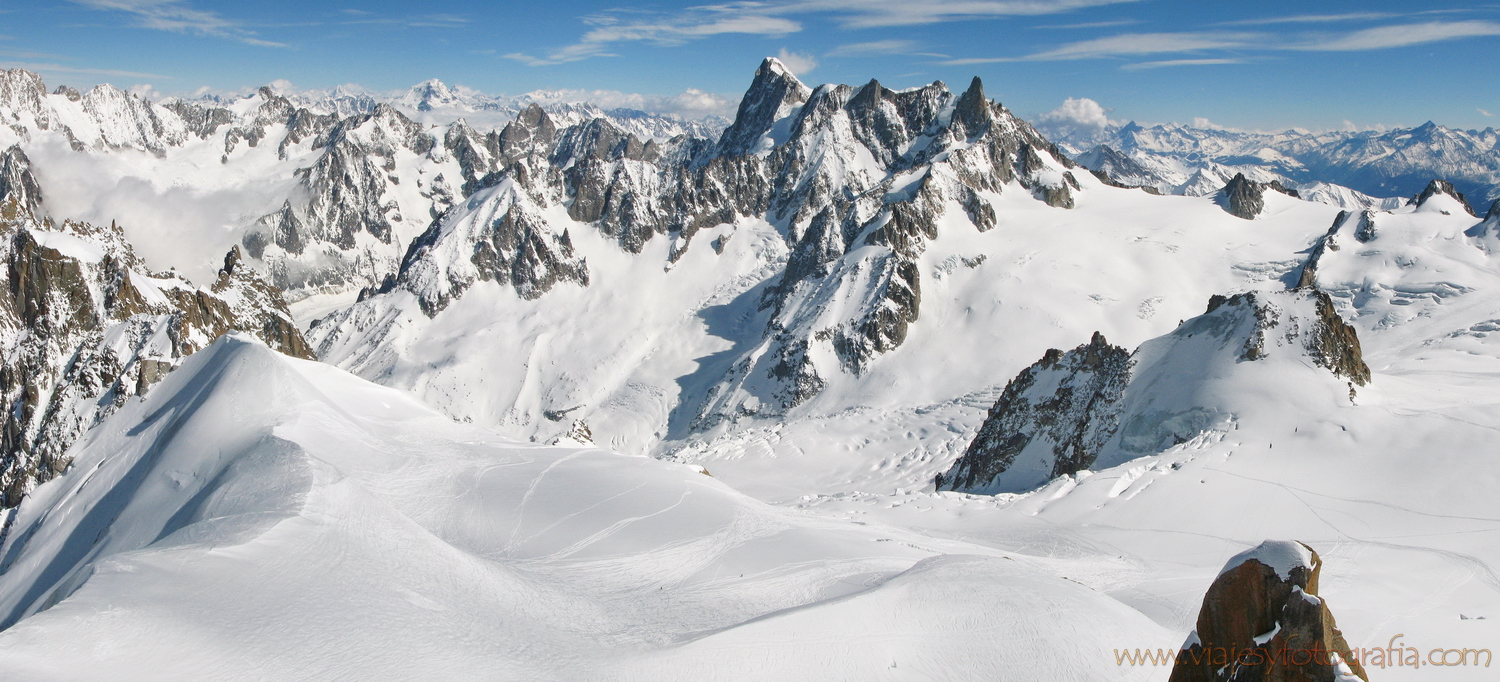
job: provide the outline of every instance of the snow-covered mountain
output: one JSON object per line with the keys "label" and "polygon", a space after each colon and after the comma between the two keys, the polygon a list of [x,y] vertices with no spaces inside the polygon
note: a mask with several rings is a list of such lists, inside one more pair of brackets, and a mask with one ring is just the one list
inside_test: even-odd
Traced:
{"label": "snow-covered mountain", "polygon": [[[541,106],[524,98],[497,98],[454,92],[438,81],[424,83],[390,102],[341,88],[325,93],[281,93],[269,86],[243,98],[169,99],[153,103],[104,84],[82,94],[62,86],[51,95],[36,75],[16,68],[0,76],[0,115],[10,123],[0,131],[0,145],[20,144],[34,157],[42,160],[41,183],[57,185],[52,210],[63,217],[97,221],[118,219],[135,241],[162,252],[160,233],[185,216],[199,219],[187,244],[175,244],[172,255],[147,253],[148,261],[167,261],[199,276],[210,276],[218,256],[237,240],[260,269],[294,301],[321,294],[352,296],[394,274],[410,241],[494,167],[475,157],[475,145],[496,154],[503,126]],[[544,109],[562,128],[581,127],[602,119],[612,131],[659,145],[717,133],[721,125],[713,121],[694,122],[629,110],[605,111],[587,104],[552,102]],[[195,209],[162,215],[159,205],[185,202]],[[76,182],[79,176],[94,178],[90,184]]]}
{"label": "snow-covered mountain", "polygon": [[1474,200],[1487,203],[1500,199],[1500,134],[1493,129],[1460,131],[1429,122],[1415,128],[1384,131],[1337,131],[1317,134],[1291,130],[1275,134],[1164,124],[1147,127],[1131,122],[1098,130],[1061,126],[1043,127],[1082,164],[1093,170],[1105,170],[1127,184],[1152,186],[1165,193],[1196,196],[1212,191],[1239,172],[1258,182],[1277,180],[1303,191],[1313,191],[1313,198],[1347,208],[1393,208],[1383,197],[1411,197],[1433,178],[1445,178]]}

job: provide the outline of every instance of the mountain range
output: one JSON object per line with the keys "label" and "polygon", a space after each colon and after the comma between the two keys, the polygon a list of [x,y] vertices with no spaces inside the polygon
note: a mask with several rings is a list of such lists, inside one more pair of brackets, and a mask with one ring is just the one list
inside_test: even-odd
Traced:
{"label": "mountain range", "polygon": [[1267,133],[1167,124],[1145,126],[1132,122],[1093,129],[1062,125],[1043,126],[1044,130],[1087,168],[1106,171],[1129,183],[1154,187],[1165,193],[1197,196],[1212,193],[1237,173],[1262,182],[1277,180],[1308,194],[1309,198],[1350,208],[1390,208],[1390,197],[1411,197],[1433,178],[1445,178],[1474,201],[1487,204],[1500,199],[1500,133],[1494,129],[1458,130],[1428,122],[1414,128],[1313,133],[1295,130]]}
{"label": "mountain range", "polygon": [[[971,83],[893,90],[879,83],[806,85],[777,59],[764,60],[727,125],[574,105],[496,100],[428,81],[389,101],[347,91],[148,101],[104,85],[83,94],[14,69],[0,78],[0,225],[8,267],[0,311],[5,367],[5,524],[0,544],[0,669],[22,677],[152,676],[248,678],[267,670],[376,677],[468,674],[546,678],[761,679],[829,669],[829,677],[916,679],[1016,673],[1040,679],[1150,679],[1105,654],[1122,646],[1176,648],[1193,631],[1199,595],[1229,558],[1271,536],[1314,546],[1349,643],[1370,648],[1397,631],[1464,645],[1482,640],[1500,601],[1493,487],[1494,373],[1500,366],[1500,204],[1478,211],[1493,133],[1351,134],[1265,136],[1173,126],[1122,126],[1095,137],[1050,137]],[[120,647],[69,649],[78,637]]]}

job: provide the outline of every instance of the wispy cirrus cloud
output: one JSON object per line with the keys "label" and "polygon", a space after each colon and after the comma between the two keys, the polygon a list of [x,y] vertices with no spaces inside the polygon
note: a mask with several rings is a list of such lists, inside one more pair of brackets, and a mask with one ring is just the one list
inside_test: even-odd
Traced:
{"label": "wispy cirrus cloud", "polygon": [[76,4],[98,10],[118,12],[132,17],[134,27],[222,38],[252,45],[268,47],[286,47],[286,44],[262,39],[238,22],[226,18],[215,12],[200,10],[192,7],[182,0],[70,0]]}
{"label": "wispy cirrus cloud", "polygon": [[1385,26],[1361,30],[1342,35],[1330,36],[1322,40],[1314,40],[1289,49],[1321,51],[1360,51],[1386,49],[1475,37],[1500,36],[1500,23],[1489,21],[1473,20],[1454,22],[1429,22],[1414,24]]}
{"label": "wispy cirrus cloud", "polygon": [[920,25],[976,19],[1056,14],[1081,9],[1132,2],[1137,0],[928,0],[917,2],[909,0],[794,0],[789,2],[761,4],[766,12],[778,14],[826,14],[846,28],[866,28]]}
{"label": "wispy cirrus cloud", "polygon": [[1123,19],[1118,20],[1090,22],[1069,24],[1051,25],[1041,25],[1033,27],[1039,29],[1060,29],[1065,30],[1114,27],[1119,26],[1133,25],[1141,23],[1138,19]]}
{"label": "wispy cirrus cloud", "polygon": [[1154,61],[1128,64],[1121,67],[1122,70],[1133,71],[1182,66],[1194,66],[1213,65],[1236,64],[1245,63],[1245,59],[1231,58],[1207,58],[1203,59],[1185,59]]}
{"label": "wispy cirrus cloud", "polygon": [[124,70],[86,68],[74,67],[54,63],[10,62],[0,62],[0,68],[17,68],[44,74],[50,73],[61,74],[88,75],[136,78],[163,79],[173,79],[174,77],[164,75]]}
{"label": "wispy cirrus cloud", "polygon": [[1265,18],[1240,20],[1219,23],[1222,26],[1242,26],[1311,23],[1328,23],[1377,20],[1394,18],[1402,15],[1393,13],[1379,12],[1362,12],[1354,13],[1311,15],[1301,15]]}
{"label": "wispy cirrus cloud", "polygon": [[[945,66],[1008,62],[1077,60],[1081,59],[1124,58],[1172,54],[1203,55],[1191,58],[1145,62],[1123,66],[1124,70],[1140,70],[1168,66],[1242,63],[1246,52],[1327,51],[1367,51],[1389,49],[1477,37],[1500,36],[1500,23],[1480,20],[1464,21],[1436,21],[1407,24],[1397,24],[1344,32],[1282,34],[1278,33],[1213,31],[1124,34],[1063,44],[1054,48],[1022,56],[961,58],[944,61]],[[1215,51],[1231,53],[1223,56],[1212,55]]]}
{"label": "wispy cirrus cloud", "polygon": [[1193,33],[1151,33],[1125,34],[1069,43],[1053,49],[1018,57],[972,58],[955,59],[942,62],[947,65],[964,65],[988,63],[1026,61],[1053,61],[1192,52],[1217,49],[1241,48],[1251,46],[1264,37],[1259,33],[1197,32]]}
{"label": "wispy cirrus cloud", "polygon": [[914,52],[917,48],[915,41],[902,39],[893,39],[840,45],[824,54],[828,57],[856,56],[863,55],[902,54]]}
{"label": "wispy cirrus cloud", "polygon": [[387,26],[401,28],[457,28],[470,24],[471,20],[467,17],[451,14],[434,14],[394,17],[378,16],[369,11],[345,9],[340,12],[353,17],[336,22],[341,25],[354,26]]}
{"label": "wispy cirrus cloud", "polygon": [[619,43],[641,42],[661,46],[673,46],[715,35],[732,33],[775,36],[798,32],[803,27],[798,22],[753,11],[757,3],[736,3],[728,5],[696,7],[675,15],[638,12],[608,12],[584,17],[584,23],[593,27],[576,43],[559,48],[541,56],[518,53],[509,53],[501,56],[532,66],[552,65],[577,61],[594,57],[617,56],[611,50]]}
{"label": "wispy cirrus cloud", "polygon": [[[515,52],[501,56],[533,66],[560,64],[596,57],[615,56],[616,45],[635,42],[661,46],[673,46],[719,34],[730,33],[779,36],[802,31],[802,23],[793,17],[823,16],[846,28],[875,28],[920,25],[976,19],[1053,14],[1138,0],[927,0],[919,3],[908,0],[795,0],[763,1],[736,0],[725,3],[692,7],[680,12],[611,11],[583,17],[583,23],[591,28],[576,42],[540,55]],[[876,41],[854,45],[892,44],[899,41]]]}
{"label": "wispy cirrus cloud", "polygon": [[891,55],[907,55],[924,56],[944,59],[951,58],[947,54],[925,51],[916,41],[901,39],[893,39],[840,45],[824,54],[828,57],[849,57]]}

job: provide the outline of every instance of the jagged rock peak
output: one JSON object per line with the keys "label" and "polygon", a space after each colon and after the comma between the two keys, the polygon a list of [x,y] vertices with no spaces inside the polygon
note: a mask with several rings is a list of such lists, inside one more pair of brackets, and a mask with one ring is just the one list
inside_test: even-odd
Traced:
{"label": "jagged rock peak", "polygon": [[740,103],[734,122],[724,132],[720,139],[719,146],[721,153],[727,155],[742,155],[757,151],[763,135],[768,132],[776,121],[790,113],[791,109],[805,102],[812,91],[799,80],[777,58],[767,57],[761,64],[749,89]]}
{"label": "jagged rock peak", "polygon": [[36,115],[43,112],[42,101],[47,92],[42,78],[35,73],[24,69],[0,70],[0,109],[16,112],[24,111]]}
{"label": "jagged rock peak", "polygon": [[1432,198],[1439,195],[1446,195],[1456,200],[1470,216],[1479,217],[1463,194],[1456,189],[1449,181],[1440,179],[1433,179],[1420,194],[1412,198],[1408,203],[1413,204],[1420,209]]}
{"label": "jagged rock peak", "polygon": [[1178,654],[1169,682],[1283,682],[1369,680],[1338,627],[1325,599],[1317,595],[1322,560],[1312,548],[1300,542],[1268,540],[1230,559],[1207,591],[1194,629]]}
{"label": "jagged rock peak", "polygon": [[941,490],[972,490],[990,488],[1003,472],[1014,482],[1008,487],[1023,488],[1088,468],[1117,429],[1121,397],[1130,377],[1130,353],[1121,347],[1111,345],[1096,331],[1089,342],[1068,352],[1050,348],[1041,359],[1009,382],[966,451],[949,471],[936,477],[936,487]]}
{"label": "jagged rock peak", "polygon": [[19,220],[29,216],[33,221],[41,219],[43,200],[39,184],[32,173],[29,159],[18,145],[13,145],[0,154],[0,220]]}
{"label": "jagged rock peak", "polygon": [[1295,198],[1299,196],[1297,192],[1286,187],[1276,180],[1266,183],[1258,183],[1249,179],[1242,173],[1238,173],[1219,191],[1217,200],[1226,211],[1238,217],[1248,220],[1252,220],[1264,211],[1264,191],[1269,188]]}
{"label": "jagged rock peak", "polygon": [[1252,220],[1260,214],[1264,209],[1263,191],[1259,184],[1247,179],[1243,173],[1238,173],[1219,192],[1220,205],[1232,215],[1248,220]]}
{"label": "jagged rock peak", "polygon": [[956,103],[953,116],[954,120],[962,124],[965,132],[971,137],[982,134],[992,120],[992,113],[988,101],[985,96],[981,79],[976,75],[972,80],[970,85],[958,99]]}

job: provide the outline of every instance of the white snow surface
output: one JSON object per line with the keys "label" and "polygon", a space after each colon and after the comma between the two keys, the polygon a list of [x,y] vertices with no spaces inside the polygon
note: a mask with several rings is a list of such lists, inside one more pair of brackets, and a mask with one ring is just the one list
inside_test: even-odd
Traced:
{"label": "white snow surface", "polygon": [[[1232,557],[1220,571],[1221,575],[1249,561],[1254,560],[1272,569],[1283,578],[1289,578],[1291,569],[1301,567],[1312,569],[1312,553],[1298,541],[1268,540],[1256,546]],[[1271,638],[1266,636],[1267,641]]]}
{"label": "white snow surface", "polygon": [[132,402],[78,445],[71,472],[44,485],[21,507],[1,552],[0,613],[7,623],[29,616],[0,634],[0,675],[7,679],[603,679],[978,678],[995,669],[1028,670],[1045,679],[1119,679],[1105,648],[1132,637],[1168,638],[1167,631],[1107,594],[1065,577],[1069,564],[872,524],[853,523],[757,502],[691,467],[598,449],[525,444],[442,417],[399,391],[376,386],[327,365],[285,358],[244,335],[232,334],[192,357],[144,400]]}

